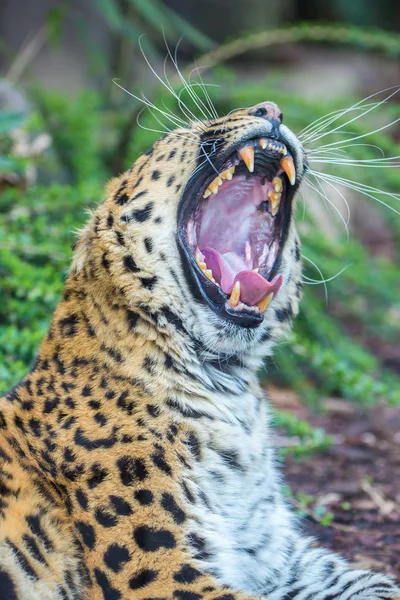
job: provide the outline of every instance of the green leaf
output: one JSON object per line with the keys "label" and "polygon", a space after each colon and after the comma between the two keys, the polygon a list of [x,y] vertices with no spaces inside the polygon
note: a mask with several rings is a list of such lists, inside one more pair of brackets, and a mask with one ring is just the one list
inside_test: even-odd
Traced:
{"label": "green leaf", "polygon": [[204,51],[208,50],[214,46],[213,41],[177,13],[172,9],[164,5],[158,0],[128,0],[138,11],[143,18],[158,32],[162,28],[167,38],[175,38],[182,34],[186,37],[198,48]]}
{"label": "green leaf", "polygon": [[61,40],[62,29],[63,19],[65,18],[67,7],[62,5],[51,8],[47,14],[46,21],[46,25],[50,42],[54,45],[59,45]]}
{"label": "green leaf", "polygon": [[197,48],[203,51],[207,51],[214,47],[215,45],[214,41],[198,29],[191,24],[184,18],[167,7],[164,8],[171,19],[173,18],[175,22],[176,26],[180,32],[186,36]]}
{"label": "green leaf", "polygon": [[111,29],[115,31],[121,31],[123,19],[118,6],[114,0],[97,0],[97,4],[104,18]]}

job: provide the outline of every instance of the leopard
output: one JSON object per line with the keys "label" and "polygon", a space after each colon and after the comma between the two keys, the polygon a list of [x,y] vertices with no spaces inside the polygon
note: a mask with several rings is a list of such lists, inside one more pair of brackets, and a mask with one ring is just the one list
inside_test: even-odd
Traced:
{"label": "leopard", "polygon": [[22,381],[0,399],[0,600],[347,600],[400,600],[400,588],[390,577],[367,570],[353,569],[349,562],[307,538],[282,489],[282,481],[271,424],[272,410],[258,379],[258,370],[279,340],[286,336],[298,311],[302,292],[301,244],[294,220],[298,191],[307,170],[307,154],[297,136],[283,122],[282,112],[274,102],[266,101],[219,118],[191,122],[166,133],[124,173],[108,182],[104,200],[98,204],[79,234],[64,291],[31,369]]}

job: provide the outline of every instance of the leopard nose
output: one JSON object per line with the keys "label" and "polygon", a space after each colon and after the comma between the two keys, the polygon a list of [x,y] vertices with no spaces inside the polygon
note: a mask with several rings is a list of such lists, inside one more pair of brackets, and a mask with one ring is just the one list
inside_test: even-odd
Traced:
{"label": "leopard nose", "polygon": [[258,104],[248,110],[248,115],[256,117],[263,118],[271,122],[275,127],[280,125],[282,123],[283,117],[282,113],[279,108],[275,103],[271,102],[265,102]]}

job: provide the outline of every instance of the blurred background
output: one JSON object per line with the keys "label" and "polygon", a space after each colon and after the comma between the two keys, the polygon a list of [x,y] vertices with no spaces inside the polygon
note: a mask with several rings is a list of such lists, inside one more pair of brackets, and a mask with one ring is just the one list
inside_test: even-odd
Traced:
{"label": "blurred background", "polygon": [[[1,0],[0,15],[0,393],[7,390],[26,374],[59,298],[71,258],[76,229],[86,221],[85,210],[102,200],[104,181],[126,169],[164,131],[163,118],[159,123],[134,96],[146,95],[157,106],[180,112],[170,92],[161,85],[147,63],[162,76],[168,48],[177,53],[179,68],[188,80],[201,78],[219,114],[266,100],[276,101],[284,113],[285,123],[302,137],[315,159],[311,166],[323,175],[303,186],[298,217],[303,246],[305,292],[300,315],[289,339],[281,344],[261,375],[276,408],[275,417],[281,433],[278,443],[291,486],[290,497],[298,511],[307,517],[312,532],[359,564],[372,566],[400,576],[400,491],[396,484],[400,479],[400,283],[400,177],[399,160],[377,163],[373,161],[400,155],[400,96],[395,87],[400,85],[400,3],[394,0],[245,0],[93,0],[89,1]],[[166,65],[166,75],[187,104],[191,103],[170,57]],[[324,115],[346,109],[371,96],[352,110],[323,121]],[[116,79],[131,94],[124,92],[112,81]],[[199,85],[195,89],[207,104]]]}

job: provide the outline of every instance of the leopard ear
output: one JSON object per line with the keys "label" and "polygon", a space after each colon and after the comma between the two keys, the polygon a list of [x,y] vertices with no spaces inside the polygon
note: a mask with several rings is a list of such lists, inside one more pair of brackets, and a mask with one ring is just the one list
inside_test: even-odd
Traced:
{"label": "leopard ear", "polygon": [[[82,228],[77,231],[78,239],[73,246],[74,253],[70,269],[70,273],[79,273],[82,269],[86,261],[92,241],[92,218],[87,222]],[[90,210],[91,217],[94,215]]]}

